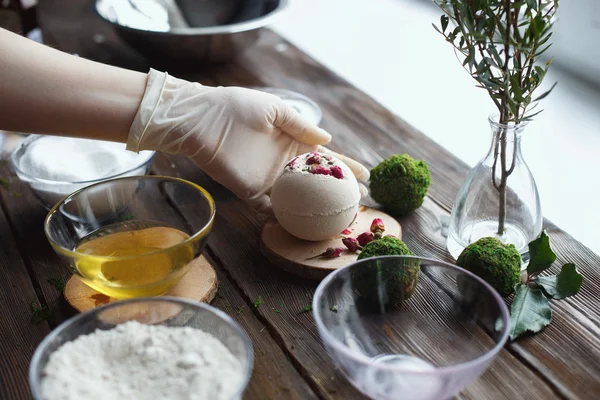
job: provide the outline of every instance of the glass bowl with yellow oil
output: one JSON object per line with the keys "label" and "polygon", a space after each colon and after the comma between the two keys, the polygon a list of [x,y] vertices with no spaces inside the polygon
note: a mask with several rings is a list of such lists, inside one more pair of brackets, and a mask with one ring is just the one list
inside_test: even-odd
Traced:
{"label": "glass bowl with yellow oil", "polygon": [[191,182],[178,178],[159,176],[138,176],[116,179],[95,184],[77,191],[66,197],[52,208],[45,221],[45,234],[59,256],[68,261],[74,273],[91,288],[112,298],[123,299],[164,294],[179,282],[189,269],[190,262],[200,254],[204,248],[214,220],[215,212],[214,200],[206,190]]}

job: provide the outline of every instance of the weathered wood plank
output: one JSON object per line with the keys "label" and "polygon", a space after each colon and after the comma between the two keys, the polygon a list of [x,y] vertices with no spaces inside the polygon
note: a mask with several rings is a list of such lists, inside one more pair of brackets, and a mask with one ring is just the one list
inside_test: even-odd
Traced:
{"label": "weathered wood plank", "polygon": [[[317,283],[300,279],[283,273],[269,263],[260,250],[260,234],[265,218],[247,207],[229,192],[209,179],[187,159],[172,157],[169,162],[160,156],[155,164],[155,170],[168,172],[172,163],[176,165],[177,176],[199,183],[212,193],[217,202],[217,219],[208,245],[224,264],[229,273],[243,291],[248,302],[261,296],[266,307],[257,311],[280,337],[286,349],[318,390],[325,398],[360,398],[359,394],[339,375],[321,344],[312,315],[299,313],[303,306],[310,304]],[[478,399],[519,398],[532,398],[540,394],[546,398],[557,398],[557,394],[540,378],[506,350],[502,350],[494,365],[485,374],[464,391],[463,398]],[[419,239],[411,229],[406,240],[410,243]],[[425,221],[420,222],[424,232],[428,230]],[[282,313],[272,313],[272,308],[280,309]]]}
{"label": "weathered wood plank", "polygon": [[[217,274],[219,281],[219,292],[212,304],[225,312],[238,322],[251,339],[254,350],[255,358],[253,375],[246,390],[244,398],[257,400],[282,398],[303,400],[308,399],[316,399],[317,397],[308,385],[295,369],[282,350],[270,335],[268,327],[259,321],[253,312],[254,304],[249,303],[241,297],[228,278],[227,273],[218,262],[209,255],[205,254],[209,260],[217,269]],[[268,307],[266,302],[259,307]]]}
{"label": "weathered wood plank", "polygon": [[36,198],[31,189],[17,178],[7,161],[6,163],[0,164],[0,175],[8,177],[11,181],[11,187],[9,192],[4,198],[4,203],[7,216],[13,227],[13,233],[18,244],[24,261],[28,267],[36,286],[38,287],[44,301],[52,312],[52,316],[49,320],[50,326],[54,327],[68,317],[73,315],[73,311],[64,300],[57,284],[71,275],[71,271],[68,265],[59,258],[51,247],[44,233],[44,222],[47,212],[40,201]]}
{"label": "weathered wood plank", "polygon": [[251,304],[261,295],[263,305],[255,310],[268,325],[273,335],[281,344],[297,366],[321,397],[328,398],[360,399],[365,398],[351,386],[336,369],[320,342],[311,313],[301,312],[304,307],[311,304],[315,283],[285,274],[271,266],[267,259],[260,252],[260,232],[264,218],[246,207],[229,192],[217,186],[187,159],[158,157],[154,166],[155,170],[167,172],[172,162],[177,165],[175,175],[199,183],[209,190],[217,202],[217,215],[209,243],[210,248],[223,264],[234,281],[241,289],[247,302]]}
{"label": "weathered wood plank", "polygon": [[[267,32],[260,43],[254,47],[236,64],[216,68],[211,74],[220,84],[261,85],[285,87],[303,92],[317,101],[325,111],[323,126],[336,136],[331,146],[372,166],[384,157],[394,153],[405,152],[429,162],[433,183],[429,193],[430,200],[447,212],[451,207],[455,194],[467,171],[465,165],[429,139],[406,124],[372,100],[272,33]],[[553,325],[535,337],[525,339],[511,346],[510,350],[524,360],[566,397],[583,398],[600,390],[600,370],[594,359],[599,340],[595,330],[599,325],[600,272],[598,268],[600,258],[562,231],[546,222],[556,252],[559,256],[559,262],[576,261],[585,278],[583,291],[573,298],[553,303],[555,318]],[[114,38],[105,27],[95,21],[90,24],[84,40],[66,37],[77,32],[75,26],[63,27],[57,22],[52,27],[56,41],[66,50],[103,61],[118,63],[121,57],[130,57],[124,46],[111,56],[109,47],[105,46],[100,50],[90,42],[91,30],[107,33],[111,43]],[[435,237],[427,232],[421,225],[415,224],[413,229],[422,234],[413,244],[438,257],[447,258],[443,236]],[[55,19],[66,12],[75,20],[90,19],[80,5],[66,7],[63,2],[59,8],[54,0],[54,8],[45,10],[53,13]],[[583,349],[591,349],[584,360],[576,359]],[[560,332],[571,332],[577,337],[567,340]],[[275,45],[288,46],[287,50],[279,52],[273,50]],[[206,71],[193,77],[202,81],[206,75]],[[52,7],[53,1],[46,1],[46,7]]]}
{"label": "weathered wood plank", "polygon": [[[406,152],[429,163],[433,182],[428,197],[448,213],[451,208],[455,195],[468,170],[465,164],[423,135],[386,110],[357,89],[352,87],[274,34],[265,35],[262,42],[244,57],[239,66],[215,70],[216,80],[223,85],[259,81],[265,84],[299,90],[311,97],[324,108],[323,126],[335,135],[332,147],[360,160],[369,166],[373,166],[384,157],[395,153]],[[600,286],[600,257],[546,220],[554,247],[559,257],[553,272],[564,263],[572,260],[577,261],[580,271],[584,276],[584,288],[577,296],[558,302],[551,302],[556,314],[562,313],[564,318],[557,318],[551,327],[534,338],[523,339],[513,346],[526,358],[537,359],[539,364],[543,365],[555,358],[563,362],[538,371],[548,380],[556,383],[556,389],[566,396],[585,398],[590,391],[600,391],[600,367],[597,350],[600,345],[600,336],[597,329],[580,329],[585,326],[590,328],[598,325]],[[443,236],[433,239],[435,233],[426,231],[418,222],[412,228],[418,233],[423,233],[418,239],[425,241],[429,255],[449,259]],[[254,76],[239,83],[241,72],[234,73],[236,68]],[[288,45],[288,51],[274,52],[273,47],[281,44]],[[567,339],[564,332],[579,332],[576,337]],[[545,346],[534,346],[535,341],[541,341]],[[429,248],[435,242],[435,248]]]}
{"label": "weathered wood plank", "polygon": [[9,189],[0,184],[0,355],[0,398],[6,400],[29,399],[31,395],[29,390],[28,377],[29,361],[38,344],[49,331],[48,323],[42,321],[36,327],[31,320],[31,304],[40,305],[40,301],[37,296],[26,266],[22,258],[21,253],[11,231],[11,224],[4,211],[5,207],[4,200],[11,197],[10,189],[13,179],[0,173],[0,177],[8,181]]}
{"label": "weathered wood plank", "polygon": [[[27,372],[30,359],[34,349],[49,330],[46,321],[36,327],[31,324],[29,306],[36,297],[25,267],[25,262],[30,266],[30,271],[45,297],[42,302],[55,312],[51,322],[54,326],[75,312],[64,307],[61,315],[57,307],[64,302],[60,293],[48,280],[59,272],[68,276],[69,268],[56,257],[43,232],[43,216],[47,213],[30,191],[6,166],[2,164],[0,175],[10,183],[10,190],[0,189],[0,195],[15,227],[21,252],[25,255],[27,261],[22,261],[16,243],[10,235],[9,224],[0,208],[0,241],[6,256],[0,257],[0,282],[14,282],[9,286],[3,284],[0,293],[1,304],[11,304],[11,307],[0,308],[0,347],[2,359],[10,362],[0,362],[0,384],[0,399],[28,398]],[[219,270],[220,294],[213,304],[222,309],[239,322],[251,338],[255,351],[255,370],[247,391],[247,398],[252,399],[276,398],[283,395],[293,399],[306,399],[317,398],[311,389],[286,358],[284,353],[237,292],[223,272]],[[17,317],[21,326],[17,330],[1,310],[10,311],[12,318]],[[27,350],[21,354],[11,354],[9,348],[13,348],[16,342],[18,350]],[[18,294],[17,298],[2,297],[3,293]],[[12,277],[4,276],[5,271],[11,271]],[[244,306],[244,312],[237,313],[239,306]],[[32,342],[26,346],[19,342]],[[10,373],[10,377],[5,378],[4,373]]]}

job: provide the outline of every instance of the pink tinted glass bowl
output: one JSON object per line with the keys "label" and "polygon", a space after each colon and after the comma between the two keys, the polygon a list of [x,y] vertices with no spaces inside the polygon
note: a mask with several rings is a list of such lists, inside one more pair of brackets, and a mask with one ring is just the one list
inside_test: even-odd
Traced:
{"label": "pink tinted glass bowl", "polygon": [[[509,327],[509,312],[502,299],[492,287],[474,274],[448,263],[424,258],[404,256],[388,256],[362,260],[335,271],[324,279],[318,287],[313,300],[313,311],[320,336],[329,354],[352,385],[366,395],[374,399],[438,400],[448,398],[456,394],[485,371],[507,340]],[[417,279],[400,280],[402,284],[395,284],[388,277],[390,273],[403,273],[421,269]],[[394,294],[397,301],[389,301]]]}

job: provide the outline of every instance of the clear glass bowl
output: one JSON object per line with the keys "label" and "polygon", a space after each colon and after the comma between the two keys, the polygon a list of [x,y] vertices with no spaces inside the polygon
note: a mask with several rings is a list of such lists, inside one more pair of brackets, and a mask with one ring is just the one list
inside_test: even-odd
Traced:
{"label": "clear glass bowl", "polygon": [[456,266],[443,262],[424,258],[404,256],[389,256],[366,259],[337,270],[326,277],[317,288],[313,301],[313,311],[321,338],[329,354],[352,384],[364,394],[374,399],[438,400],[452,397],[484,372],[507,340],[509,327],[509,315],[507,307],[494,289],[480,278]]}
{"label": "clear glass bowl", "polygon": [[[100,182],[121,177],[148,175],[156,153],[152,151],[144,151],[136,154],[125,150],[125,146],[120,144],[83,139],[37,135],[30,135],[11,152],[11,163],[19,179],[29,185],[36,196],[48,210],[66,196],[84,187]],[[73,173],[74,178],[69,176],[66,170],[62,173],[50,173],[51,168],[65,169],[69,164],[75,164],[82,170],[86,168],[91,168],[94,163],[99,170],[105,169],[100,175],[90,177],[88,172],[86,179],[76,178],[82,171]],[[67,146],[80,146],[87,150],[94,149],[94,144],[98,145],[97,152],[102,154],[99,158],[98,154],[88,154],[83,150],[72,156],[56,152],[58,147],[64,153],[68,153]],[[128,160],[122,168],[117,167],[118,163],[115,158],[121,151]],[[39,164],[35,169],[28,165],[34,161]],[[48,166],[41,171],[43,165]]]}
{"label": "clear glass bowl", "polygon": [[[90,334],[98,329],[107,330],[128,321],[136,321],[144,324],[161,325],[176,327],[191,327],[211,334],[223,343],[240,362],[244,370],[244,378],[233,399],[239,399],[248,383],[252,373],[253,363],[253,350],[251,342],[246,334],[229,316],[217,309],[206,304],[178,298],[169,297],[126,300],[99,307],[78,315],[66,321],[49,334],[36,349],[29,367],[29,381],[34,400],[43,400],[40,387],[44,369],[48,362],[50,355],[66,342],[72,341],[81,335]],[[72,379],[79,379],[75,375]]]}
{"label": "clear glass bowl", "polygon": [[201,253],[207,241],[215,215],[215,203],[208,192],[196,184],[177,178],[157,176],[139,176],[111,180],[86,187],[66,197],[49,212],[45,222],[45,234],[59,256],[68,261],[74,273],[80,276],[87,285],[108,296],[119,299],[162,295],[179,282],[189,268],[189,263]]}

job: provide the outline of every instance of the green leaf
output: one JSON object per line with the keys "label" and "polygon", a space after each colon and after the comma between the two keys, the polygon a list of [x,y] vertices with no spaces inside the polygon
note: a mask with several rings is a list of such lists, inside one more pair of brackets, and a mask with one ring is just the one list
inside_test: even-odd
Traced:
{"label": "green leaf", "polygon": [[549,306],[548,300],[540,289],[533,289],[524,284],[518,284],[515,289],[516,293],[511,306],[510,327],[510,339],[514,340],[525,332],[529,332],[536,333],[546,326],[550,324],[552,316],[552,312]]}
{"label": "green leaf", "polygon": [[47,307],[38,306],[35,298],[30,304],[31,313],[30,322],[37,326],[40,323],[49,319],[53,316],[51,312]]}
{"label": "green leaf", "polygon": [[555,87],[557,84],[557,82],[555,82],[549,90],[545,92],[541,95],[534,99],[534,101],[538,101],[543,99],[548,96]]}
{"label": "green leaf", "polygon": [[442,32],[446,32],[445,31],[448,25],[449,20],[448,16],[444,15],[442,15],[440,19],[441,24]]}
{"label": "green leaf", "polygon": [[546,277],[537,277],[534,281],[548,296],[557,299],[562,299],[577,294],[581,288],[583,279],[583,276],[578,272],[575,264],[571,263],[567,263],[562,267],[561,271],[558,275]]}
{"label": "green leaf", "polygon": [[8,180],[0,177],[0,186],[2,186],[7,190],[11,189],[10,188],[10,185]]}
{"label": "green leaf", "polygon": [[54,286],[58,291],[62,293],[63,292],[65,287],[68,280],[68,278],[66,277],[63,277],[59,278],[51,278],[47,280],[47,282]]}
{"label": "green leaf", "polygon": [[551,249],[548,236],[544,230],[540,236],[540,237],[529,243],[529,250],[530,260],[527,269],[528,276],[529,275],[537,274],[549,268],[553,264],[556,259],[556,255]]}

